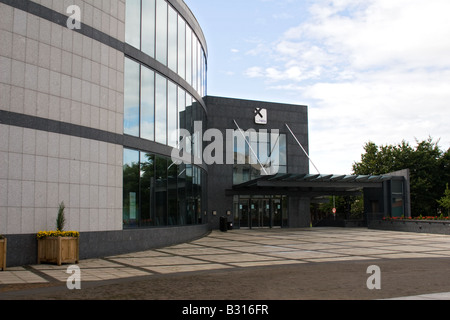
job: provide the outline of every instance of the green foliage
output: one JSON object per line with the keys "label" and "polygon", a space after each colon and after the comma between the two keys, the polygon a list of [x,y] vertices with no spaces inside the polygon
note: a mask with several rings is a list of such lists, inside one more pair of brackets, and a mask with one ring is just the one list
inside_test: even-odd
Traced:
{"label": "green foliage", "polygon": [[447,183],[445,192],[443,197],[439,200],[438,201],[439,205],[443,208],[447,209],[447,213],[450,217],[450,193],[449,184]]}
{"label": "green foliage", "polygon": [[65,206],[63,201],[59,206],[58,215],[57,214],[56,225],[56,229],[61,232],[64,230],[65,222]]}
{"label": "green foliage", "polygon": [[338,219],[362,219],[364,212],[364,200],[362,195],[360,196],[338,196],[334,197],[334,201],[332,196],[328,198],[326,202],[318,204],[313,204],[311,207],[311,212],[314,216],[314,218],[319,220],[323,218],[333,218],[332,210],[335,206],[337,210],[336,217]]}
{"label": "green foliage", "polygon": [[420,213],[425,213],[431,215],[438,213],[439,205],[438,200],[444,192],[446,184],[450,182],[450,149],[445,153],[439,148],[438,143],[429,138],[423,141],[416,141],[417,145],[413,147],[408,143],[404,141],[400,144],[383,146],[379,147],[371,141],[364,146],[365,152],[362,156],[360,162],[354,163],[353,168],[354,174],[365,175],[380,175],[404,169],[410,169],[411,201],[412,214],[416,216]]}

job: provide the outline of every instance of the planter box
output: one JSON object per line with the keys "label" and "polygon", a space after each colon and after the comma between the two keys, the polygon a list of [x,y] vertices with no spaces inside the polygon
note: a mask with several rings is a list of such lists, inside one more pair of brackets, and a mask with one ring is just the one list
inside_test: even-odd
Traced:
{"label": "planter box", "polygon": [[79,238],[67,237],[56,237],[52,238],[38,239],[38,264],[45,263],[55,263],[59,266],[66,263],[69,264],[78,264],[79,260]]}
{"label": "planter box", "polygon": [[437,234],[450,235],[450,221],[430,220],[398,220],[394,221],[372,221],[369,225],[369,229],[374,229],[396,231],[422,233]]}
{"label": "planter box", "polygon": [[6,269],[6,262],[7,244],[7,239],[3,239],[1,240],[0,241],[0,270],[1,268],[4,272]]}

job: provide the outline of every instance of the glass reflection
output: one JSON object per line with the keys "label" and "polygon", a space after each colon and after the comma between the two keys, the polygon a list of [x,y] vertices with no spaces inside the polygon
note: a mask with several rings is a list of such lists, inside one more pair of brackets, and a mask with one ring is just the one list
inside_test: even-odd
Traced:
{"label": "glass reflection", "polygon": [[[193,107],[193,101],[192,97],[188,94],[186,92],[186,99],[185,120],[185,129],[189,131],[188,132],[192,133],[193,131],[192,111]],[[192,139],[192,135],[191,135],[187,138],[186,145],[186,151],[188,154],[192,154],[192,143],[193,143]]]}
{"label": "glass reflection", "polygon": [[[279,173],[287,173],[287,169],[286,144],[287,142],[285,134],[272,134],[265,130],[260,130],[260,132],[246,132],[247,144],[240,133],[235,133],[234,143],[235,163],[233,167],[233,184],[238,185],[260,177],[267,174],[271,175]],[[248,145],[249,143],[253,150],[257,154],[258,159],[253,155]],[[261,165],[263,165],[266,172],[262,169]]]}
{"label": "glass reflection", "polygon": [[134,150],[124,149],[123,184],[123,216],[124,228],[137,228],[200,224],[207,223],[207,217],[202,215],[202,210],[206,209],[206,175],[203,170],[195,166],[182,164],[177,166],[168,158]]}
{"label": "glass reflection", "polygon": [[192,32],[189,26],[187,24],[186,27],[186,80],[191,86],[192,84]]}
{"label": "glass reflection", "polygon": [[174,164],[170,159],[168,162],[168,226],[178,225],[178,187],[177,183],[178,171],[178,166]]}
{"label": "glass reflection", "polygon": [[142,79],[141,84],[141,137],[150,140],[154,140],[155,136],[154,132],[155,130],[155,73],[148,68],[142,67],[141,70],[141,75]]}
{"label": "glass reflection", "polygon": [[166,0],[130,0],[126,2],[126,14],[125,41],[171,69],[184,79],[202,96],[206,96],[207,88],[207,64],[205,52],[198,38],[183,18]]}
{"label": "glass reflection", "polygon": [[156,226],[163,226],[167,225],[167,167],[167,159],[162,157],[156,156],[155,175],[156,184],[155,193],[155,218]]}
{"label": "glass reflection", "polygon": [[125,61],[124,84],[124,133],[135,136],[139,136],[139,124],[140,94],[139,90],[140,68],[139,64],[131,60],[126,58]]}
{"label": "glass reflection", "polygon": [[177,97],[178,93],[176,84],[168,80],[168,110],[167,114],[168,118],[167,117],[168,140],[168,145],[172,147],[177,147],[178,136],[177,135],[178,120]]}
{"label": "glass reflection", "polygon": [[140,178],[140,188],[141,210],[141,216],[138,225],[142,227],[150,226],[154,226],[155,217],[154,216],[154,209],[155,201],[154,197],[155,191],[155,175],[154,177],[155,156],[151,154],[141,153],[141,161],[140,165],[141,169]]}
{"label": "glass reflection", "polygon": [[179,87],[178,90],[178,130],[177,137],[178,141],[176,142],[181,142],[180,133],[180,129],[186,129],[186,93],[183,89]]}
{"label": "glass reflection", "polygon": [[156,9],[156,5],[155,0],[146,0],[142,2],[142,16],[144,17],[142,20],[142,51],[147,54],[153,58],[155,57],[155,31]]}
{"label": "glass reflection", "polygon": [[178,74],[179,74],[181,78],[186,79],[186,23],[181,16],[178,16]]}
{"label": "glass reflection", "polygon": [[125,38],[126,42],[140,50],[140,32],[141,10],[141,0],[126,0],[126,24],[125,31],[126,29]]}
{"label": "glass reflection", "polygon": [[156,120],[155,129],[155,141],[162,144],[167,144],[167,80],[162,76],[156,73],[155,98],[156,96],[155,103],[155,122]]}
{"label": "glass reflection", "polygon": [[135,226],[138,220],[139,204],[139,177],[140,173],[139,166],[139,152],[131,150],[124,149],[123,182],[123,218],[124,226],[130,227]]}
{"label": "glass reflection", "polygon": [[186,220],[188,225],[194,224],[195,220],[194,214],[195,214],[194,202],[193,195],[193,188],[192,190],[193,184],[192,185],[193,175],[193,169],[192,165],[188,164],[186,166],[186,177],[185,181],[186,193]]}
{"label": "glass reflection", "polygon": [[170,6],[168,8],[168,67],[175,72],[177,72],[177,55],[178,47],[177,49],[178,41],[177,35],[178,23],[178,16],[176,11]]}
{"label": "glass reflection", "polygon": [[168,20],[168,3],[164,0],[156,0],[156,59],[163,64],[167,66],[167,44],[168,24],[167,26]]}
{"label": "glass reflection", "polygon": [[178,168],[177,184],[178,192],[178,217],[179,225],[186,225],[187,223],[187,211],[186,188],[186,166],[185,164],[181,164]]}

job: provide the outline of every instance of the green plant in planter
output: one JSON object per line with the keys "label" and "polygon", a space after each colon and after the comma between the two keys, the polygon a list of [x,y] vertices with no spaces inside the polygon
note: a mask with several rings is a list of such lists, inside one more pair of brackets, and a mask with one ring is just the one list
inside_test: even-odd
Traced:
{"label": "green plant in planter", "polygon": [[60,202],[62,203],[60,204],[56,221],[56,227],[57,231],[63,231],[65,226],[65,207],[64,202]]}

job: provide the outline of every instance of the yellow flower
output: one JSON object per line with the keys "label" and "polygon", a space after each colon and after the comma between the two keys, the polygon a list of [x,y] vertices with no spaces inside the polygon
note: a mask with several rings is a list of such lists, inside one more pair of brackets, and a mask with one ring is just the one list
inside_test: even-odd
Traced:
{"label": "yellow flower", "polygon": [[64,232],[60,231],[41,231],[37,233],[37,239],[39,239],[39,240],[51,237],[73,237],[77,238],[80,236],[79,232],[75,231],[68,231]]}

